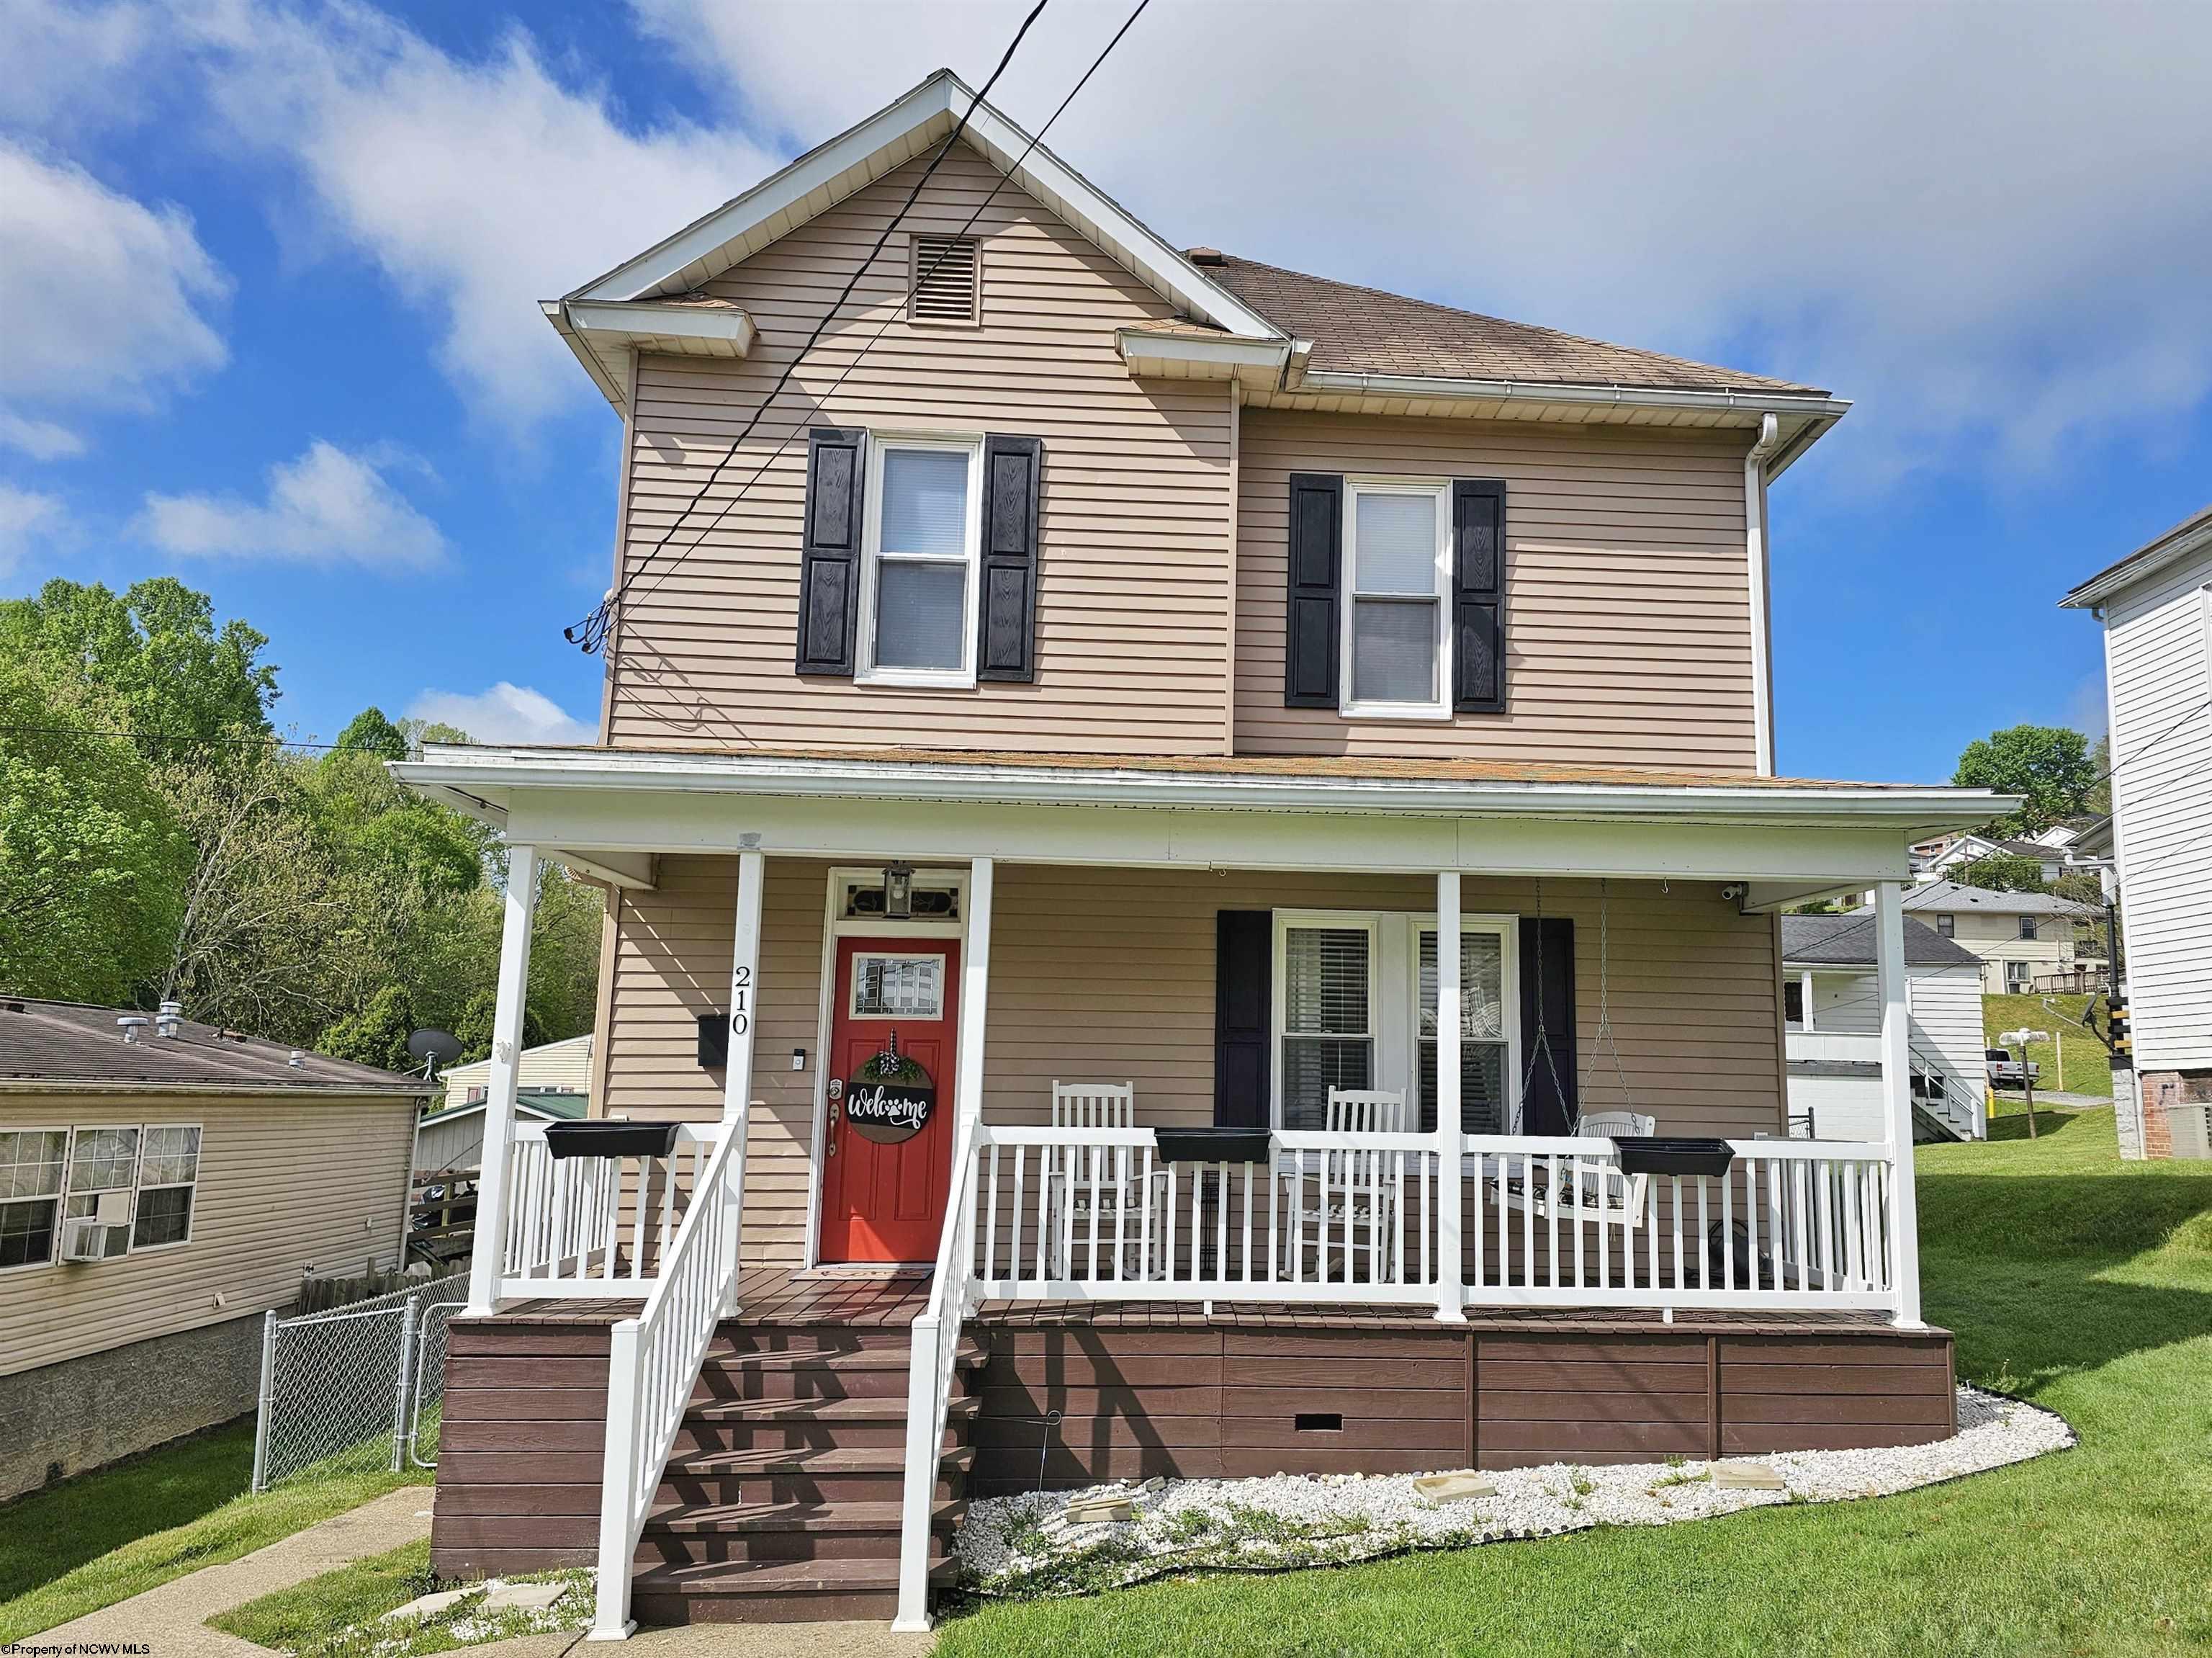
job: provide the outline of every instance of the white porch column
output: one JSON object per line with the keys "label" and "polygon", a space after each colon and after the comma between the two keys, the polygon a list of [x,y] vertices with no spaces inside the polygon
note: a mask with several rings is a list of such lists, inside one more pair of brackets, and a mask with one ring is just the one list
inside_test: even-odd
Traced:
{"label": "white porch column", "polygon": [[956,1101],[956,1121],[981,1119],[983,1098],[983,1072],[994,891],[994,862],[988,858],[974,858],[967,894],[968,917],[963,950],[958,1023]]}
{"label": "white porch column", "polygon": [[1881,1084],[1892,1159],[1891,1213],[1895,1323],[1905,1328],[1922,1327],[1910,1069],[1909,1018],[1900,882],[1884,881],[1876,889],[1876,967],[1881,1008]]}
{"label": "white porch column", "polygon": [[509,1152],[515,1115],[518,1062],[521,1044],[532,933],[538,886],[538,858],[533,845],[516,845],[510,849],[491,1052],[489,1059],[467,1314],[489,1315],[495,1310],[504,1256]]}
{"label": "white porch column", "polygon": [[739,852],[728,1020],[728,1038],[721,1132],[734,1140],[726,1202],[735,1212],[724,1234],[722,1273],[726,1314],[738,1313],[735,1293],[740,1261],[742,1219],[758,998],[758,970],[765,869],[764,855],[757,850]]}
{"label": "white porch column", "polygon": [[1801,1027],[1804,1032],[1812,1033],[1816,1029],[1814,1003],[1814,976],[1808,968],[1801,972]]}
{"label": "white porch column", "polygon": [[1462,1015],[1460,873],[1445,869],[1437,876],[1437,1090],[1435,1137],[1438,1163],[1437,1318],[1448,1321],[1465,1321],[1462,1248],[1464,1188],[1462,1166],[1462,1076],[1461,1054]]}

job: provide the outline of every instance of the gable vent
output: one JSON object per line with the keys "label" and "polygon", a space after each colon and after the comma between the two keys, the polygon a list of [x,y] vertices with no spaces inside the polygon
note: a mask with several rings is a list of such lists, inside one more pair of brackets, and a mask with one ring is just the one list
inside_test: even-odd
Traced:
{"label": "gable vent", "polygon": [[916,235],[913,239],[909,318],[913,321],[972,324],[979,321],[980,262],[978,244],[972,239]]}

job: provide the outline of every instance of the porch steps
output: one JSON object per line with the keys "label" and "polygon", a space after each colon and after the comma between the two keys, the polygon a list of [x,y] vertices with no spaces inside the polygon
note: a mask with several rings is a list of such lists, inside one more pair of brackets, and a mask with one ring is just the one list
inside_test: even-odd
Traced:
{"label": "porch steps", "polygon": [[[641,1535],[633,1576],[633,1612],[642,1624],[890,1619],[895,1610],[901,1525],[910,1338],[904,1326],[769,1326],[727,1322],[713,1342]],[[931,1557],[933,1582],[951,1578],[950,1536],[965,1507],[966,1478],[975,1456],[968,1429],[981,1402],[974,1389],[984,1349],[973,1340],[962,1344],[935,1487]]]}

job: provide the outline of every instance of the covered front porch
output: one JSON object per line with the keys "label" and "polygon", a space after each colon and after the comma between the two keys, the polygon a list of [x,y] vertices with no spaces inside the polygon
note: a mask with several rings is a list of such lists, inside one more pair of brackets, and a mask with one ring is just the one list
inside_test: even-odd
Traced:
{"label": "covered front porch", "polygon": [[[1899,894],[1910,841],[2001,805],[1971,791],[1856,789],[1765,782],[1355,774],[891,759],[434,751],[402,775],[499,823],[514,850],[471,1310],[487,1316],[519,1300],[641,1299],[610,1332],[600,1633],[625,1625],[629,1567],[714,1330],[746,1304],[740,1266],[804,1274],[896,1265],[911,1270],[900,1619],[924,1619],[933,1496],[969,1328],[1018,1309],[1125,1309],[1170,1327],[1257,1316],[1319,1331],[1346,1314],[1447,1332],[1504,1319],[1613,1319],[1717,1344],[1700,1320],[1846,1319],[1856,1331],[1919,1329]],[[611,1163],[560,1159],[511,1112],[534,864],[543,850],[621,893],[603,1018],[603,1110],[682,1125],[670,1149]],[[1818,892],[1872,887],[1875,888],[1886,1134],[1851,1142],[1790,1139],[1775,909]]]}

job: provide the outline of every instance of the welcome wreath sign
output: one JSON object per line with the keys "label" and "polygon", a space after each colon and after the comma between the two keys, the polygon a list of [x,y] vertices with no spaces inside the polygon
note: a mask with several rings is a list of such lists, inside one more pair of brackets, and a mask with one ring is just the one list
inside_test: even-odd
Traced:
{"label": "welcome wreath sign", "polygon": [[927,1126],[934,1112],[937,1089],[933,1079],[918,1062],[898,1050],[895,1029],[884,1049],[863,1062],[843,1088],[846,1119],[861,1136],[878,1144],[897,1144],[915,1137]]}

